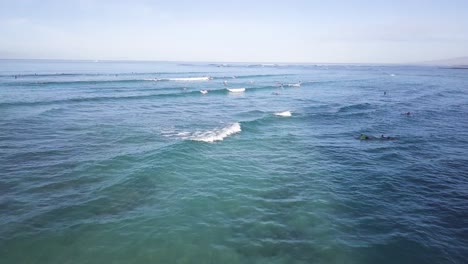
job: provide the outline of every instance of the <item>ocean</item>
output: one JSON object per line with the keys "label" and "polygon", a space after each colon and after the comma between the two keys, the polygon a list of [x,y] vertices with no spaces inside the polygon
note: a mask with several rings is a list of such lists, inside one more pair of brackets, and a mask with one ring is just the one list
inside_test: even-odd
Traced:
{"label": "ocean", "polygon": [[[386,65],[204,63],[162,62],[0,60],[0,263],[365,263],[466,263],[468,256],[468,70],[430,66]],[[368,136],[369,140],[360,140],[361,133]]]}

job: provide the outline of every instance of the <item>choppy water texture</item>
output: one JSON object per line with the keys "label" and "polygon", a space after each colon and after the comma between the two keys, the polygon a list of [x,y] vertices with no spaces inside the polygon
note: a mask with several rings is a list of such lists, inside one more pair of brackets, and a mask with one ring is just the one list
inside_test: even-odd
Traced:
{"label": "choppy water texture", "polygon": [[[0,61],[0,262],[5,263],[458,263],[467,263],[468,253],[468,72],[464,70],[408,66],[206,64],[118,62]],[[398,139],[361,141],[356,138],[362,133],[378,137],[384,134]],[[245,88],[245,92],[229,92],[225,88]]]}

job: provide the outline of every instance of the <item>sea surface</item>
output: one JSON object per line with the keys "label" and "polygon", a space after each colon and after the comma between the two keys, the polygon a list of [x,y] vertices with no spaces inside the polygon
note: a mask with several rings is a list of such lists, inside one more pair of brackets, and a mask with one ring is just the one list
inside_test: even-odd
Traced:
{"label": "sea surface", "polygon": [[[468,70],[425,66],[290,64],[226,64],[204,63],[1,60],[0,65],[0,263],[325,263],[468,263]],[[230,92],[226,89],[245,88],[245,92]],[[372,140],[359,140],[361,133],[370,136]],[[382,134],[396,139],[380,139]]]}

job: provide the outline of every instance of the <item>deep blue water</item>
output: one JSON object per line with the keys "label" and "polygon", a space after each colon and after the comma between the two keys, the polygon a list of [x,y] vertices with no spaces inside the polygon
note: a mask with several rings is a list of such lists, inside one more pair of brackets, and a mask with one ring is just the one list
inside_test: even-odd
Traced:
{"label": "deep blue water", "polygon": [[[361,65],[279,65],[137,62],[29,61],[0,60],[0,263],[466,263],[468,256],[468,71],[433,67]],[[393,136],[395,140],[358,140],[360,134]],[[244,93],[230,93],[225,88],[246,88]],[[190,79],[200,77],[212,77],[208,80]]]}

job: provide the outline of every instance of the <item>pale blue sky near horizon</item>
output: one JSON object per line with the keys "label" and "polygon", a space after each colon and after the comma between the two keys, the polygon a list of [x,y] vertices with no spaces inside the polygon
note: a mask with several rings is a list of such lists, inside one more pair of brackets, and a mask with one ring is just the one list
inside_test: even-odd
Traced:
{"label": "pale blue sky near horizon", "polygon": [[468,56],[468,1],[460,0],[437,1],[433,0],[357,1],[311,1],[301,0],[279,1],[221,1],[209,0],[191,1],[187,0],[161,1],[104,1],[90,0],[70,1],[48,0],[40,1],[24,0],[10,1],[0,0],[0,59],[64,59],[198,61],[241,62],[303,62],[344,63],[395,63],[416,62],[457,57]]}

